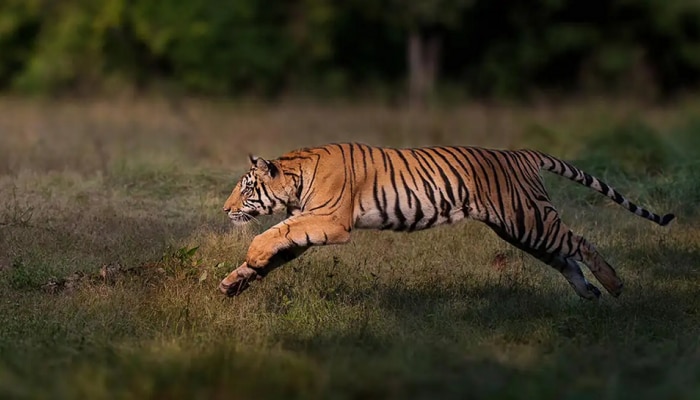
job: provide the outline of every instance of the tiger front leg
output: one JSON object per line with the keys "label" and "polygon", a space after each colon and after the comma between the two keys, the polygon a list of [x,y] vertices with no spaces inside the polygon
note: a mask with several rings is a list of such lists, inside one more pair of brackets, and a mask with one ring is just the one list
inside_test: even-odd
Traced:
{"label": "tiger front leg", "polygon": [[238,295],[249,287],[251,281],[257,278],[257,273],[244,262],[237,268],[228,274],[219,284],[219,290],[223,293],[230,297]]}
{"label": "tiger front leg", "polygon": [[259,235],[255,237],[248,250],[246,261],[228,275],[218,286],[221,291],[230,296],[235,296],[247,289],[252,281],[262,279],[272,270],[297,257],[312,245],[340,244],[345,243],[350,239],[350,229],[328,217],[324,218],[310,215],[301,215],[285,220]]}
{"label": "tiger front leg", "polygon": [[282,250],[273,256],[264,268],[253,268],[249,267],[247,262],[243,262],[239,267],[234,270],[225,278],[221,282],[219,286],[220,291],[230,297],[235,296],[241,293],[249,287],[252,281],[262,279],[272,270],[300,256],[309,247],[300,247]]}

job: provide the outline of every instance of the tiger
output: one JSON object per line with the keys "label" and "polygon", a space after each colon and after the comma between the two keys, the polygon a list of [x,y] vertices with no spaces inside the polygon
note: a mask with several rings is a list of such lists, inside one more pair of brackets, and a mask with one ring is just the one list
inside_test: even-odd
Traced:
{"label": "tiger", "polygon": [[374,229],[412,232],[452,223],[468,218],[484,223],[502,239],[560,272],[578,296],[590,300],[598,299],[602,292],[585,278],[579,263],[586,265],[596,279],[611,296],[619,297],[624,285],[615,270],[589,241],[574,232],[563,223],[546,190],[541,175],[542,170],[557,174],[599,192],[636,215],[665,227],[675,218],[674,214],[658,215],[634,204],[604,182],[567,162],[536,150],[501,150],[476,147],[442,146],[411,148],[376,147],[359,143],[333,143],[318,147],[293,150],[272,161],[250,155],[250,168],[235,185],[222,208],[234,225],[243,225],[260,216],[286,211],[286,218],[253,238],[243,263],[220,282],[219,290],[229,296],[236,296],[248,288],[253,281],[263,279],[271,271],[298,257],[312,246],[349,243],[353,229]]}

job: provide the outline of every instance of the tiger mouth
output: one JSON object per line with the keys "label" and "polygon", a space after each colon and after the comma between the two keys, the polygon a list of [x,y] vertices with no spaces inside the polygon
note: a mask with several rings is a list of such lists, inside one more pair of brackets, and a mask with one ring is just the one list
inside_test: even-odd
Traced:
{"label": "tiger mouth", "polygon": [[255,218],[254,212],[245,212],[240,210],[233,212],[233,211],[228,214],[230,219],[233,224],[240,225],[246,224]]}

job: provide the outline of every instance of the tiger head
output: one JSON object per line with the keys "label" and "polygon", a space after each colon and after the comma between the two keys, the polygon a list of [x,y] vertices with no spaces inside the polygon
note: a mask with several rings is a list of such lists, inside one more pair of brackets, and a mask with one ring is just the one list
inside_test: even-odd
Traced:
{"label": "tiger head", "polygon": [[250,169],[239,181],[235,186],[231,194],[225,202],[223,209],[235,225],[243,225],[260,215],[269,215],[276,211],[285,210],[289,197],[284,175],[276,164],[258,157],[250,156],[251,165]]}

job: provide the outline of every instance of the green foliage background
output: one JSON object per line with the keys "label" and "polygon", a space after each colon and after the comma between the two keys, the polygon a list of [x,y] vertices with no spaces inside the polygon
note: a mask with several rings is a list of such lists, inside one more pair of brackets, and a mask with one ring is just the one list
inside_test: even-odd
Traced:
{"label": "green foliage background", "polygon": [[465,95],[511,97],[546,91],[563,92],[590,91],[648,93],[664,96],[696,86],[700,77],[700,3],[692,0],[601,0],[579,1],[549,0],[428,0],[424,1],[360,0],[337,2],[326,0],[263,1],[259,0],[64,0],[59,2],[44,0],[5,0],[0,3],[0,89],[28,93],[71,93],[127,87],[146,88],[161,84],[191,94],[231,95],[250,94],[273,95],[290,91],[307,91],[324,94],[350,94],[369,89],[396,92],[405,78],[406,42],[409,30],[442,39],[441,88]]}

